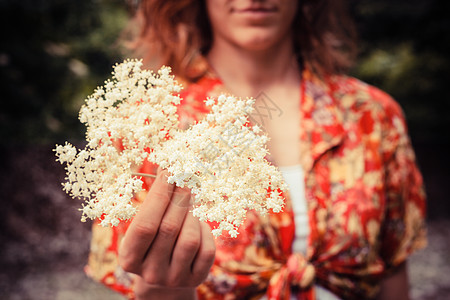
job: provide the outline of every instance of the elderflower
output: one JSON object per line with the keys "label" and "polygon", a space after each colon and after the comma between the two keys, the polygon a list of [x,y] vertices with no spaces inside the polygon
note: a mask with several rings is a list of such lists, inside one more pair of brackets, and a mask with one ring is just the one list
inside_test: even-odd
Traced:
{"label": "elderflower", "polygon": [[136,60],[128,60],[114,67],[113,78],[94,91],[80,111],[80,121],[86,124],[86,147],[80,151],[66,141],[65,146],[57,145],[55,151],[59,161],[66,164],[67,176],[63,188],[68,194],[85,200],[82,210],[82,220],[100,218],[103,226],[116,226],[123,220],[131,219],[137,211],[131,201],[134,195],[142,190],[142,180],[132,174],[131,168],[147,160],[169,171],[168,182],[181,187],[189,187],[194,197],[193,214],[203,221],[213,221],[219,224],[212,232],[216,236],[227,230],[232,238],[237,236],[239,226],[243,223],[247,210],[254,210],[263,214],[269,210],[280,212],[284,204],[281,191],[288,189],[279,171],[265,160],[267,153],[266,143],[268,139],[258,126],[251,126],[248,117],[252,110],[253,99],[242,100],[231,96],[220,95],[217,99],[209,98],[204,101],[211,109],[204,119],[184,131],[179,129],[178,118],[176,112],[180,99],[177,95],[181,88],[170,74],[170,68],[164,66],[157,74],[141,69],[143,62]]}
{"label": "elderflower", "polygon": [[178,186],[190,188],[194,196],[194,203],[193,214],[203,221],[213,221],[218,222],[219,226],[212,231],[215,236],[220,236],[223,230],[228,231],[231,237],[237,237],[238,227],[243,223],[247,210],[255,210],[261,213],[265,213],[270,209],[276,212],[282,211],[283,199],[278,191],[287,189],[280,172],[265,159],[267,152],[265,145],[268,139],[266,135],[257,135],[262,130],[256,126],[250,127],[248,117],[254,100],[241,100],[234,97],[221,95],[215,104],[211,98],[205,101],[207,105],[211,105],[211,112],[202,120],[185,131],[178,131],[173,138],[164,144],[161,153],[157,153],[157,163],[172,174],[168,180]]}
{"label": "elderflower", "polygon": [[131,166],[141,164],[149,155],[148,149],[157,150],[163,141],[175,133],[178,123],[178,118],[176,112],[176,106],[181,100],[176,94],[181,88],[170,74],[170,68],[164,67],[156,74],[150,71],[141,69],[143,62],[136,60],[127,60],[115,66],[112,79],[105,81],[104,85],[97,88],[92,95],[87,97],[85,103],[81,109],[79,118],[81,122],[86,124],[87,130],[86,135],[87,145],[84,149],[79,151],[72,145],[67,142],[64,146],[58,145],[55,150],[58,160],[62,163],[66,163],[67,179],[62,188],[73,197],[81,198],[87,200],[82,209],[82,222],[88,218],[93,219],[102,217],[102,225],[117,225],[120,219],[130,219],[136,212],[136,208],[132,206],[131,201],[133,195],[142,189],[142,181],[131,174]]}

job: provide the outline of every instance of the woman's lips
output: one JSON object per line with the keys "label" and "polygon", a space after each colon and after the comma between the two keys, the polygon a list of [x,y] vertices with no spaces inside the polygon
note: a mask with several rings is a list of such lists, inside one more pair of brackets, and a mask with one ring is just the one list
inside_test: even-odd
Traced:
{"label": "woman's lips", "polygon": [[247,8],[243,9],[235,10],[234,12],[239,15],[245,17],[257,20],[260,19],[264,19],[272,16],[277,12],[276,8]]}
{"label": "woman's lips", "polygon": [[248,8],[240,9],[236,9],[235,12],[240,13],[273,13],[277,11],[276,8],[272,7],[250,7]]}

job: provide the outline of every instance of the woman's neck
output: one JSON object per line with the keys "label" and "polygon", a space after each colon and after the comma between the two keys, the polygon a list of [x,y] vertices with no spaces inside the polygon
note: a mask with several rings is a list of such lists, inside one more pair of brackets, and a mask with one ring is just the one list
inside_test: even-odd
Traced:
{"label": "woman's neck", "polygon": [[234,94],[241,97],[255,97],[262,91],[269,89],[273,86],[281,84],[292,83],[297,84],[300,77],[300,72],[294,52],[292,43],[289,38],[269,49],[259,51],[242,49],[224,41],[215,41],[207,55],[207,58],[211,66],[221,79],[225,86]]}

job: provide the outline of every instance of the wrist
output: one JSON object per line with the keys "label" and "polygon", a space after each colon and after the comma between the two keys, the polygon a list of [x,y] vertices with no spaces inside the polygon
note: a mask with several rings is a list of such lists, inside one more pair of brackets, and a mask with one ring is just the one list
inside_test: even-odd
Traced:
{"label": "wrist", "polygon": [[196,288],[194,287],[177,288],[154,286],[146,284],[143,280],[137,280],[135,287],[135,294],[136,300],[171,300],[176,300],[180,299],[193,300],[197,299],[196,294]]}
{"label": "wrist", "polygon": [[185,288],[181,289],[179,288],[175,289],[165,288],[154,288],[147,290],[143,293],[136,293],[136,300],[154,300],[152,299],[159,300],[163,299],[166,300],[178,300],[180,299],[193,300],[197,299],[196,294],[196,288]]}

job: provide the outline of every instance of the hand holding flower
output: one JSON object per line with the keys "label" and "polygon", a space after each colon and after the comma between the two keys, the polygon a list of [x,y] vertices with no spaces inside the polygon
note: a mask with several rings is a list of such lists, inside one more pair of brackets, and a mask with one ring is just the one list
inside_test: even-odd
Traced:
{"label": "hand holding flower", "polygon": [[87,125],[87,147],[79,152],[72,145],[58,146],[55,151],[61,163],[67,163],[67,181],[63,187],[71,196],[86,199],[81,220],[101,218],[104,226],[115,225],[134,216],[137,210],[132,201],[133,195],[142,190],[141,174],[133,173],[133,169],[145,160],[156,164],[169,171],[168,182],[191,189],[194,201],[191,213],[202,221],[218,222],[212,233],[219,237],[225,229],[234,238],[238,233],[238,227],[243,223],[247,210],[254,210],[263,214],[270,210],[277,212],[285,205],[281,193],[287,188],[279,171],[266,160],[267,151],[265,144],[268,139],[257,126],[251,126],[248,117],[252,109],[253,99],[242,100],[235,97],[222,95],[215,99],[207,99],[205,103],[211,107],[211,112],[187,130],[178,129],[177,105],[181,100],[176,94],[181,88],[169,73],[170,69],[164,66],[157,74],[141,69],[141,61],[129,60],[115,66],[112,81],[106,81],[104,87],[99,87],[86,101],[80,112],[80,120]]}
{"label": "hand holding flower", "polygon": [[158,293],[173,294],[174,299],[188,299],[189,294],[193,295],[194,288],[205,279],[213,262],[215,253],[215,243],[208,225],[200,221],[189,212],[191,204],[191,194],[188,189],[177,187],[173,184],[167,183],[168,172],[159,169],[158,174],[145,200],[131,223],[121,244],[119,252],[119,261],[124,270],[140,275],[136,283],[136,295],[143,298],[149,296],[157,298]]}

